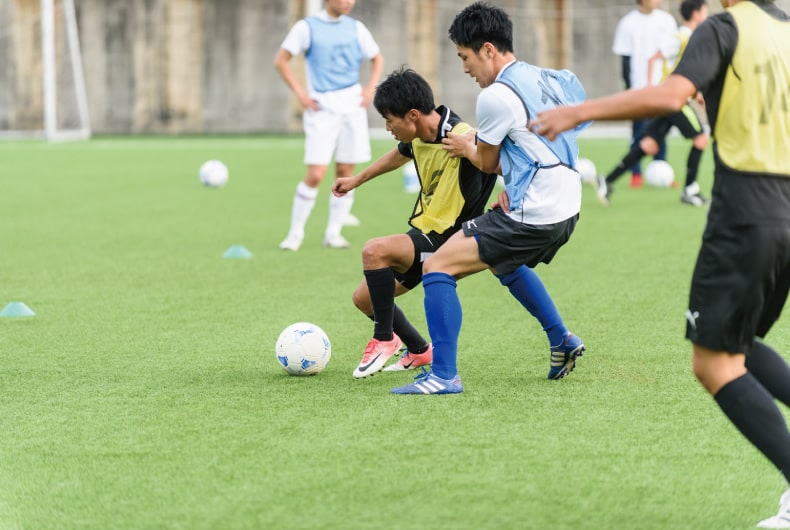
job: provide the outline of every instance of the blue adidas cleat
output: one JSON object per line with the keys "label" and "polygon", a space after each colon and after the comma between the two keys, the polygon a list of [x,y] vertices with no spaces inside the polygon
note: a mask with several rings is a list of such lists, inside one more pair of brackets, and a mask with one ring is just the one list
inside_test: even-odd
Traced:
{"label": "blue adidas cleat", "polygon": [[550,352],[550,369],[548,373],[548,379],[553,380],[561,379],[574,370],[577,358],[583,355],[585,347],[581,339],[570,332],[566,332],[562,342],[557,346],[552,346]]}
{"label": "blue adidas cleat", "polygon": [[404,386],[391,389],[391,393],[396,394],[416,394],[420,395],[437,394],[455,394],[463,392],[463,387],[459,376],[457,375],[451,380],[441,378],[423,368],[421,373],[416,376],[414,382]]}

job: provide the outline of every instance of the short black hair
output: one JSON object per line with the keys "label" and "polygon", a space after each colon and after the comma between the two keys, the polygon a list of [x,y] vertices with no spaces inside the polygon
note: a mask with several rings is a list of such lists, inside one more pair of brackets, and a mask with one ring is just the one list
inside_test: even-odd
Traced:
{"label": "short black hair", "polygon": [[706,4],[706,0],[683,0],[680,6],[680,13],[684,21],[690,20],[694,12],[698,11]]}
{"label": "short black hair", "polygon": [[491,42],[501,53],[513,52],[513,24],[506,12],[501,8],[492,6],[482,1],[478,1],[468,6],[456,16],[449,29],[449,38],[457,45],[468,48],[478,52],[486,42]]}
{"label": "short black hair", "polygon": [[415,109],[426,115],[431,113],[435,108],[433,92],[430,86],[425,79],[413,70],[402,66],[399,70],[395,70],[377,87],[374,98],[373,103],[377,111],[384,117],[388,114],[403,118],[410,110]]}

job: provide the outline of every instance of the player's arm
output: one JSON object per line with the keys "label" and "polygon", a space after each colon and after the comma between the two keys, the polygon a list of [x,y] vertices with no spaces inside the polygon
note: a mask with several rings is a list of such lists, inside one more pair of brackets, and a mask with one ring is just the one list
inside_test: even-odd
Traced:
{"label": "player's arm", "polygon": [[361,106],[366,108],[371,102],[374,96],[376,87],[378,86],[383,70],[383,66],[384,62],[382,54],[378,53],[371,59],[369,80],[362,90],[362,97]]}
{"label": "player's arm", "polygon": [[690,80],[680,75],[673,74],[662,84],[655,86],[621,92],[611,96],[588,100],[578,105],[556,107],[538,114],[537,118],[529,123],[530,130],[553,141],[561,132],[574,128],[581,123],[592,120],[628,120],[641,119],[680,111],[687,101],[696,94],[697,88]]}
{"label": "player's arm", "polygon": [[291,67],[290,62],[293,56],[290,52],[283,48],[279,48],[275,56],[274,65],[279,74],[293,93],[296,95],[303,109],[318,110],[319,108],[318,103],[310,97],[306,90],[298,81]]}
{"label": "player's arm", "polygon": [[332,193],[339,197],[344,195],[368,181],[380,175],[396,170],[412,160],[408,157],[402,155],[397,147],[382,156],[365,169],[356,175],[348,177],[341,177],[336,179],[332,187]]}
{"label": "player's arm", "polygon": [[492,146],[483,142],[478,141],[474,130],[464,134],[448,133],[447,137],[442,139],[443,147],[451,157],[461,157],[466,158],[477,168],[486,173],[500,173],[499,158],[499,146]]}
{"label": "player's arm", "polygon": [[652,87],[653,83],[653,76],[654,66],[657,61],[664,61],[664,56],[660,50],[654,53],[648,60],[647,65],[647,85]]}

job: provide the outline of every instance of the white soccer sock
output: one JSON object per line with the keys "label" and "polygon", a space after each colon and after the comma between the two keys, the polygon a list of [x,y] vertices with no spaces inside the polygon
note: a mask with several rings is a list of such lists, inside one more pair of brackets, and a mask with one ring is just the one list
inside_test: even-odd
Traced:
{"label": "white soccer sock", "polygon": [[315,204],[318,193],[318,188],[311,188],[301,181],[298,185],[295,192],[292,209],[291,224],[289,232],[289,238],[303,239],[304,235],[304,229],[307,221]]}
{"label": "white soccer sock", "polygon": [[328,222],[325,234],[325,238],[329,238],[339,236],[345,219],[352,207],[354,193],[353,190],[341,197],[336,197],[334,194],[330,195],[329,210],[329,215]]}

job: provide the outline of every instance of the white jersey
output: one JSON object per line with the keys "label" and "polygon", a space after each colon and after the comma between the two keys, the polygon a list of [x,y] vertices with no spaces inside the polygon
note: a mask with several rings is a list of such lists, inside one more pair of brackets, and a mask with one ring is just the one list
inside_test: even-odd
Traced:
{"label": "white jersey", "polygon": [[[643,14],[636,8],[624,16],[619,22],[616,29],[612,51],[618,56],[630,56],[630,76],[631,88],[642,88],[648,85],[648,61],[657,52],[671,39],[675,39],[678,28],[675,19],[667,12],[657,9],[653,10],[650,14]],[[654,61],[652,77],[652,84],[658,84],[662,77],[662,61]]]}
{"label": "white jersey", "polygon": [[[547,165],[558,164],[559,160],[543,141],[528,129],[526,110],[520,97],[503,83],[494,83],[481,91],[477,99],[476,113],[478,124],[478,138],[489,145],[500,145],[506,137],[510,138],[535,160]],[[563,221],[579,213],[581,205],[581,183],[579,174],[566,166],[559,165],[555,167],[538,170],[527,190],[521,205],[510,205],[517,208],[507,213],[511,218],[522,223],[539,225],[552,224]]]}

